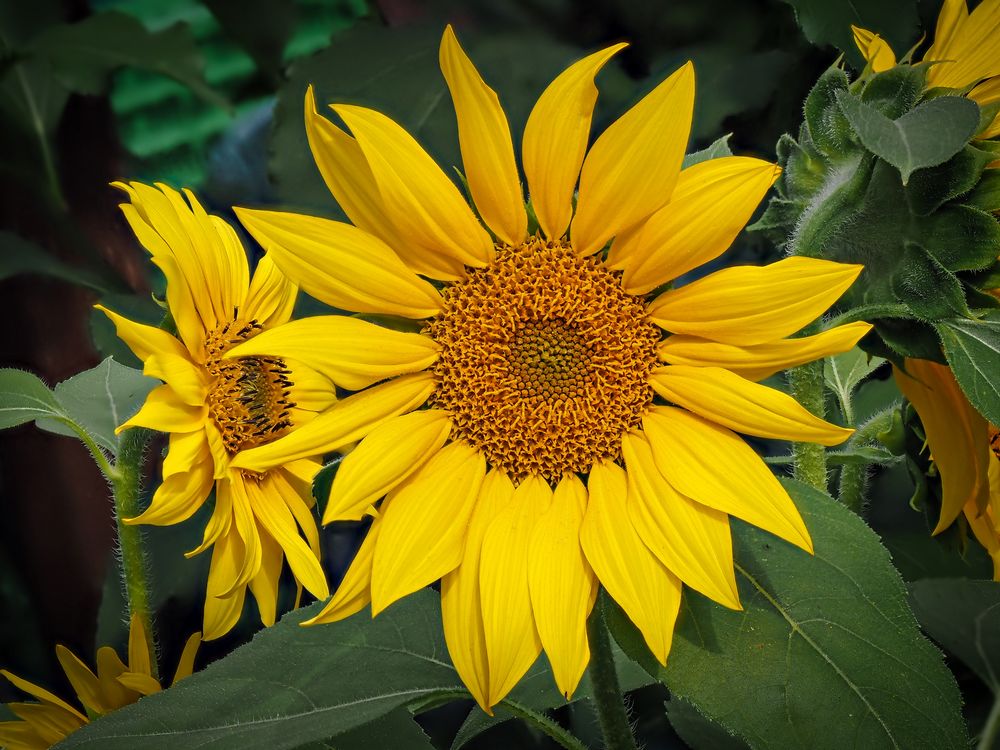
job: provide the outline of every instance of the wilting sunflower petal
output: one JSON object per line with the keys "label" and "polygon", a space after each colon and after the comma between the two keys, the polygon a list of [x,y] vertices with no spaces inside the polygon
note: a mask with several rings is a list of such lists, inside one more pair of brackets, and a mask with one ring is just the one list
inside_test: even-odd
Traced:
{"label": "wilting sunflower petal", "polygon": [[489,670],[480,591],[480,558],[483,538],[492,521],[512,500],[515,488],[505,474],[493,468],[485,477],[469,521],[462,560],[457,568],[444,576],[441,581],[441,604],[444,633],[448,649],[457,671],[479,705],[488,713],[492,713],[488,702],[490,693]]}
{"label": "wilting sunflower petal", "polygon": [[331,599],[316,616],[303,622],[303,626],[334,622],[344,619],[362,610],[371,600],[372,563],[381,522],[381,518],[375,518],[371,525],[351,564]]}
{"label": "wilting sunflower petal", "polygon": [[853,429],[843,428],[816,417],[790,396],[775,389],[750,381],[722,368],[674,365],[655,369],[650,376],[650,384],[663,398],[711,421],[742,433],[776,439],[818,443],[827,446],[840,444],[854,433]]}
{"label": "wilting sunflower petal", "polygon": [[522,159],[532,205],[544,235],[550,239],[559,239],[564,235],[572,217],[574,192],[583,162],[590,133],[592,116],[598,93],[593,79],[610,58],[627,45],[618,44],[595,53],[571,65],[548,86],[534,106],[525,127],[522,148]]}
{"label": "wilting sunflower petal", "polygon": [[103,698],[99,679],[79,658],[63,645],[59,644],[56,648],[57,658],[74,691],[84,706],[90,710],[100,713],[107,713],[116,707],[106,705]]}
{"label": "wilting sunflower petal", "polygon": [[238,587],[228,596],[221,596],[231,585],[239,573],[240,566],[245,556],[243,544],[235,530],[231,530],[215,541],[208,577],[203,626],[204,640],[213,640],[226,634],[234,627],[242,612],[246,591],[245,587]]}
{"label": "wilting sunflower petal", "polygon": [[319,372],[340,386],[357,392],[376,382],[392,377],[425,369],[437,359],[439,347],[430,337],[420,334],[395,331],[357,318],[331,315],[303,318],[263,332],[225,352],[228,359],[255,355],[268,355],[297,360]]}
{"label": "wilting sunflower petal", "polygon": [[614,123],[598,138],[585,158],[581,172],[577,210],[571,228],[571,239],[575,250],[582,255],[593,254],[615,235],[645,219],[668,202],[676,182],[689,137],[695,90],[693,65],[689,62],[660,84]]}
{"label": "wilting sunflower petal", "polygon": [[410,270],[389,246],[375,236],[352,225],[321,218],[283,212],[235,208],[238,218],[266,251],[275,264],[309,294],[334,307],[357,312],[379,313],[414,318],[431,317],[440,310],[441,298],[433,286]]}
{"label": "wilting sunflower petal", "polygon": [[448,24],[442,37],[439,54],[440,66],[450,91],[457,117],[460,145],[466,177],[473,200],[486,225],[502,240],[512,246],[524,240],[527,229],[527,219],[522,191],[516,165],[509,126],[496,94],[484,81],[458,42],[452,27]]}
{"label": "wilting sunflower petal", "polygon": [[288,435],[273,442],[241,452],[233,460],[232,467],[261,472],[277,467],[294,460],[316,456],[331,452],[363,437],[385,420],[410,411],[424,403],[436,387],[436,381],[429,373],[417,373],[396,378],[386,383],[374,386],[340,401],[333,407]]}
{"label": "wilting sunflower petal", "polygon": [[631,522],[645,544],[667,568],[688,585],[723,605],[733,609],[741,609],[735,578],[730,525],[726,514],[690,500],[673,488],[655,465],[651,449],[644,435],[633,431],[624,436],[622,446],[628,477],[628,509]]}
{"label": "wilting sunflower petal", "polygon": [[729,248],[780,173],[780,167],[758,159],[730,156],[701,162],[682,171],[669,203],[651,216],[637,233],[629,233],[630,242],[614,242],[615,262],[624,264],[622,286],[631,294],[644,294],[716,258]]}
{"label": "wilting sunflower petal", "polygon": [[809,533],[798,511],[788,494],[759,456],[738,436],[729,430],[675,407],[657,406],[650,409],[642,419],[643,431],[651,446],[657,466],[672,486],[691,499],[715,509],[738,517],[812,553],[813,547]]}
{"label": "wilting sunflower petal", "polygon": [[0,674],[20,690],[28,694],[46,704],[58,707],[76,716],[86,722],[88,720],[76,709],[55,695],[48,691],[3,669],[0,669]]}
{"label": "wilting sunflower petal", "polygon": [[244,319],[255,321],[264,328],[281,325],[291,319],[298,292],[298,286],[280,270],[270,255],[265,255],[258,262],[251,280],[245,305],[239,314]]}
{"label": "wilting sunflower petal", "polygon": [[194,672],[194,664],[197,653],[202,641],[201,637],[201,633],[194,633],[188,638],[183,649],[172,681],[172,685],[189,676]]}
{"label": "wilting sunflower petal", "polygon": [[157,378],[165,382],[184,404],[194,406],[205,404],[208,388],[203,368],[197,366],[187,357],[165,352],[151,354],[144,360],[143,373],[148,376]]}
{"label": "wilting sunflower petal", "polygon": [[762,267],[746,266],[726,268],[679,288],[666,291],[650,303],[648,311],[651,320],[672,333],[696,335],[724,343],[752,345],[783,338],[818,318],[852,285],[863,266],[795,256]]}
{"label": "wilting sunflower petal", "polygon": [[149,356],[159,353],[166,353],[185,358],[189,356],[184,346],[179,340],[162,329],[132,321],[110,310],[102,305],[98,304],[93,307],[105,314],[115,326],[118,337],[122,339],[139,359],[145,361]]}
{"label": "wilting sunflower petal", "polygon": [[851,25],[854,41],[863,58],[871,65],[872,72],[879,73],[889,69],[896,65],[895,55],[888,43],[877,34],[862,28]]}
{"label": "wilting sunflower petal", "polygon": [[139,412],[116,429],[116,435],[129,427],[144,427],[163,432],[189,432],[200,428],[204,422],[208,413],[206,405],[192,406],[184,402],[169,385],[161,385],[151,390]]}
{"label": "wilting sunflower petal", "polygon": [[414,255],[402,258],[410,267],[433,278],[456,279],[463,276],[463,265],[485,266],[493,256],[492,241],[454,185],[412,137],[391,119],[373,110],[351,105],[333,105],[334,109],[351,129],[367,160],[380,190],[387,213],[400,231],[408,240],[405,249]]}
{"label": "wilting sunflower petal", "polygon": [[597,579],[583,553],[580,542],[580,529],[587,507],[587,490],[577,476],[569,475],[561,480],[553,493],[551,505],[537,520],[528,548],[528,577],[533,615],[538,634],[552,667],[553,676],[561,694],[568,700],[572,697],[590,659],[586,622],[596,599]]}
{"label": "wilting sunflower petal", "polygon": [[123,519],[126,524],[172,525],[188,519],[202,506],[210,494],[214,479],[213,465],[211,461],[202,461],[188,466],[187,471],[174,473],[166,477],[157,489],[149,506],[145,511],[136,517]]}
{"label": "wilting sunflower petal", "polygon": [[905,362],[906,373],[894,368],[895,379],[900,389],[915,408],[923,424],[928,445],[942,482],[942,507],[934,533],[940,533],[950,525],[968,503],[972,503],[982,511],[986,507],[989,496],[988,465],[993,459],[989,451],[987,422],[969,403],[948,367],[925,360],[908,358]]}
{"label": "wilting sunflower petal", "polygon": [[602,584],[639,629],[652,653],[665,666],[671,646],[674,627],[681,600],[682,582],[662,564],[645,545],[627,517],[627,483],[625,471],[615,464],[605,460],[595,464],[591,471],[588,484],[589,498],[586,515],[582,524],[580,540],[586,557]]}
{"label": "wilting sunflower petal", "polygon": [[508,505],[498,512],[484,535],[480,556],[479,583],[487,659],[489,667],[489,696],[486,702],[491,707],[504,698],[536,660],[542,647],[534,621],[529,585],[529,544],[538,520],[551,502],[552,493],[546,481],[535,474],[520,481]]}
{"label": "wilting sunflower petal", "polygon": [[372,612],[377,614],[398,599],[438,579],[458,566],[462,558],[466,526],[485,474],[485,459],[478,450],[463,442],[453,442],[441,450],[417,472],[391,494],[382,508],[380,533],[374,556],[372,578]]}
{"label": "wilting sunflower petal", "polygon": [[724,368],[746,379],[756,381],[762,380],[782,370],[851,350],[871,329],[873,325],[863,322],[854,322],[829,329],[807,337],[782,339],[764,343],[744,346],[722,343],[695,336],[671,335],[658,346],[658,354],[661,360],[673,365],[686,365]]}
{"label": "wilting sunflower petal", "polygon": [[451,419],[447,412],[433,409],[415,411],[389,420],[373,430],[361,443],[342,460],[333,481],[329,499],[323,517],[323,524],[336,520],[360,520],[371,505],[418,469],[445,444],[451,429]]}

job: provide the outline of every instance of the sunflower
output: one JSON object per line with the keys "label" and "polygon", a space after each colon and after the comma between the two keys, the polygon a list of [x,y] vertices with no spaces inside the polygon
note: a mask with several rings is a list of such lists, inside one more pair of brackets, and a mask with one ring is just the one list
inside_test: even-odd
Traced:
{"label": "sunflower", "polygon": [[98,306],[114,322],[119,336],[144,363],[144,373],[165,382],[150,393],[140,411],[118,429],[140,426],[169,433],[169,450],[163,462],[163,480],[146,511],[126,523],[168,525],[185,521],[201,507],[215,488],[215,505],[200,546],[187,555],[195,555],[213,546],[203,623],[206,641],[226,634],[240,618],[248,586],[256,600],[262,621],[269,626],[275,621],[279,580],[286,555],[296,582],[320,599],[330,594],[319,560],[320,549],[310,484],[321,463],[307,454],[260,472],[234,468],[233,461],[244,450],[266,444],[308,420],[335,402],[335,385],[304,364],[262,353],[250,357],[224,358],[231,348],[264,332],[279,333],[290,318],[297,291],[268,257],[260,260],[251,279],[246,254],[233,228],[221,219],[207,214],[192,194],[185,190],[187,200],[169,187],[117,183],[132,201],[120,206],[133,231],[166,277],[166,301],[178,334],[138,323]]}
{"label": "sunflower", "polygon": [[[44,689],[4,670],[0,673],[17,688],[37,699],[41,703],[10,703],[5,705],[21,720],[0,722],[0,744],[8,750],[45,750],[93,720],[161,690],[161,683],[154,675],[147,633],[138,617],[133,617],[130,624],[127,665],[122,662],[113,648],[105,646],[97,651],[97,675],[68,649],[60,644],[56,649],[57,657],[83,708],[83,712]],[[195,659],[201,640],[201,633],[196,633],[189,638],[184,648],[173,679],[173,685],[192,673]]]}
{"label": "sunflower", "polygon": [[573,64],[544,91],[526,123],[522,152],[534,223],[528,217],[506,116],[448,27],[439,57],[455,105],[465,176],[476,210],[408,133],[381,113],[358,106],[332,105],[352,134],[317,114],[311,89],[306,96],[306,129],[319,170],[353,225],[288,213],[237,208],[239,218],[280,269],[318,299],[341,309],[424,321],[419,332],[391,329],[355,317],[325,316],[291,322],[282,336],[265,333],[232,349],[228,356],[253,356],[264,350],[303,361],[355,393],[289,436],[239,454],[233,464],[254,472],[361,440],[339,465],[323,522],[375,518],[335,597],[310,623],[334,622],[370,605],[376,615],[398,599],[440,579],[445,637],[457,671],[486,711],[508,693],[544,648],[560,692],[572,695],[590,658],[586,624],[600,582],[637,625],[657,659],[666,662],[683,582],[731,609],[739,607],[728,516],[734,514],[811,552],[810,535],[789,496],[755,452],[735,432],[836,445],[852,432],[818,419],[788,396],[756,382],[779,370],[851,348],[870,328],[857,322],[803,338],[785,338],[822,314],[855,279],[861,268],[796,256],[765,267],[727,268],[679,288],[655,293],[682,274],[721,255],[742,228],[779,173],[773,163],[728,156],[681,169],[694,104],[694,69],[687,63],[629,110],[587,149],[598,71],[624,44],[602,50]]}
{"label": "sunflower", "polygon": [[942,506],[934,534],[942,533],[963,513],[976,539],[987,551],[993,560],[994,580],[1000,581],[1000,432],[972,407],[948,367],[923,359],[905,359],[904,370],[894,369],[895,379],[900,389],[916,410],[924,427],[927,444],[942,484]]}
{"label": "sunflower", "polygon": [[[965,0],[944,0],[937,20],[934,41],[924,55],[923,61],[934,63],[927,68],[927,86],[967,91],[967,96],[984,108],[1000,103],[1000,0],[983,0],[970,14]],[[852,25],[856,45],[874,72],[881,72],[896,66],[896,55],[888,44],[878,34]],[[976,137],[987,140],[1000,134],[1000,114]]]}

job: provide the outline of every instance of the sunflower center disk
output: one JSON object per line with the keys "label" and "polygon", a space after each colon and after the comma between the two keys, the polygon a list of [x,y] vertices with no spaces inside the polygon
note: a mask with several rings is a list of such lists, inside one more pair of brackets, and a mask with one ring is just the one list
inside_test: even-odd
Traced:
{"label": "sunflower center disk", "polygon": [[500,247],[493,265],[472,271],[467,279],[444,289],[445,308],[428,324],[428,333],[443,347],[434,371],[439,383],[430,403],[452,413],[454,434],[482,450],[490,463],[516,480],[535,472],[554,482],[568,472],[584,473],[600,458],[619,458],[621,436],[639,423],[653,396],[648,377],[656,362],[655,347],[660,338],[658,329],[645,319],[643,301],[624,292],[617,277],[590,258],[577,257],[568,245],[534,238],[516,248]]}
{"label": "sunflower center disk", "polygon": [[292,425],[289,412],[295,405],[289,398],[293,384],[290,378],[290,371],[282,359],[274,357],[253,356],[234,359],[222,359],[222,353],[259,332],[262,327],[255,321],[241,321],[237,320],[221,327],[206,339],[206,367],[213,382],[208,398],[209,411],[220,432],[227,451],[231,454],[257,446],[279,436]]}

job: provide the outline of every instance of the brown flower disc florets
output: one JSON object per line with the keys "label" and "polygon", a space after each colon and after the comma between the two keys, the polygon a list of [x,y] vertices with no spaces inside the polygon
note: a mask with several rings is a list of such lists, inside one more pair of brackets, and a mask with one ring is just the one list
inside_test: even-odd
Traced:
{"label": "brown flower disc florets", "polygon": [[516,480],[534,472],[554,481],[567,472],[585,473],[601,457],[619,458],[622,434],[638,425],[654,394],[647,379],[656,363],[655,347],[660,338],[658,329],[646,320],[643,301],[623,291],[618,276],[599,265],[593,257],[579,258],[567,244],[533,238],[517,248],[498,247],[496,261],[443,290],[444,310],[428,323],[427,333],[442,346],[434,371],[439,383],[430,404],[452,412],[453,434],[482,450],[490,463]]}

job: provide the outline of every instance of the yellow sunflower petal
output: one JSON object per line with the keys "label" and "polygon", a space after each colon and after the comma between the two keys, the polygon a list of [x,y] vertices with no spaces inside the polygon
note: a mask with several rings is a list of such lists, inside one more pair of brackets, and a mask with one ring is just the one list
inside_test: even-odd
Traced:
{"label": "yellow sunflower petal", "polygon": [[97,673],[104,705],[109,706],[114,710],[137,701],[138,695],[118,682],[117,678],[128,670],[115,650],[107,645],[97,649],[96,659]]}
{"label": "yellow sunflower petal", "polygon": [[[981,83],[971,90],[967,96],[976,102],[982,108],[1000,101],[1000,76],[996,76]],[[984,130],[976,135],[977,140],[985,140],[994,138],[1000,134],[1000,114],[998,114]],[[995,161],[990,168],[995,168]]]}
{"label": "yellow sunflower petal", "polygon": [[84,707],[99,714],[108,712],[114,708],[104,704],[98,677],[79,658],[63,645],[59,644],[56,648],[57,658],[74,691]]}
{"label": "yellow sunflower petal", "polygon": [[249,582],[249,587],[257,604],[261,622],[266,628],[274,624],[277,614],[277,601],[279,593],[279,582],[284,560],[284,556],[282,547],[265,528],[260,531],[260,538],[262,555],[260,570]]}
{"label": "yellow sunflower petal", "polygon": [[232,461],[232,467],[262,472],[294,460],[322,455],[338,449],[363,437],[384,421],[400,414],[409,412],[423,404],[436,387],[436,382],[430,373],[416,373],[397,378],[365,390],[340,401],[333,407],[308,423],[276,441],[239,453]]}
{"label": "yellow sunflower petal", "polygon": [[283,212],[235,208],[237,216],[282,271],[311,295],[334,307],[350,311],[398,315],[409,318],[423,318],[432,316],[439,312],[442,302],[440,295],[429,282],[420,278],[404,264],[391,248],[375,236],[352,225],[311,216]]}
{"label": "yellow sunflower petal", "polygon": [[258,355],[269,355],[297,360],[316,370],[340,386],[357,392],[376,382],[400,375],[424,370],[438,358],[439,346],[429,336],[392,330],[361,319],[338,315],[302,318],[263,332],[227,351],[224,356],[230,358]]}
{"label": "yellow sunflower petal", "polygon": [[231,596],[234,590],[245,588],[249,582],[260,570],[262,555],[259,526],[253,509],[257,502],[256,491],[257,483],[240,472],[233,472],[229,478],[232,496],[233,522],[236,531],[243,543],[244,552],[241,564],[238,559],[239,571],[226,589],[216,595],[226,597]]}
{"label": "yellow sunflower petal", "polygon": [[648,313],[651,320],[672,333],[696,335],[725,343],[751,345],[780,339],[796,331],[821,316],[851,285],[861,272],[863,266],[795,256],[762,267],[746,266],[726,268],[677,289],[667,290],[648,305]]}
{"label": "yellow sunflower petal", "polygon": [[245,483],[253,512],[258,521],[281,547],[284,552],[296,580],[318,599],[326,598],[329,594],[329,590],[324,573],[314,552],[299,533],[297,523],[287,503],[282,497],[283,493],[292,491],[290,487],[285,483],[268,474],[261,483],[253,482]]}
{"label": "yellow sunflower petal", "polygon": [[797,509],[788,494],[759,456],[738,436],[729,430],[675,407],[658,406],[650,409],[642,420],[644,433],[650,444],[657,467],[673,487],[691,499],[715,509],[738,517],[812,553],[813,547],[809,533]]}
{"label": "yellow sunflower petal", "polygon": [[489,696],[486,702],[491,707],[504,698],[536,660],[542,647],[534,621],[528,576],[528,547],[538,520],[551,503],[552,493],[547,481],[534,474],[520,481],[506,507],[499,511],[484,535],[480,555],[479,582],[489,677]]}
{"label": "yellow sunflower petal", "polygon": [[888,43],[877,34],[862,28],[851,25],[855,44],[863,57],[868,62],[875,73],[880,73],[897,65],[895,55]]}
{"label": "yellow sunflower petal", "polygon": [[362,610],[371,600],[371,587],[372,565],[381,519],[375,518],[365,538],[357,552],[354,559],[336,590],[332,598],[316,616],[303,622],[303,626],[335,622],[346,618]]}
{"label": "yellow sunflower petal", "polygon": [[204,461],[212,461],[213,458],[209,449],[205,430],[201,429],[186,433],[171,433],[169,437],[169,447],[162,468],[162,476],[166,478],[178,473],[190,471],[193,466]]}
{"label": "yellow sunflower petal", "polygon": [[480,591],[480,560],[483,536],[498,513],[511,502],[515,488],[505,474],[493,468],[485,477],[469,521],[462,560],[457,568],[444,576],[441,581],[441,604],[444,633],[449,653],[460,677],[482,709],[488,713],[492,713],[489,703],[489,670]]}
{"label": "yellow sunflower petal", "polygon": [[186,642],[180,658],[171,684],[175,684],[193,673],[195,660],[199,648],[201,644],[201,633],[193,633]]}
{"label": "yellow sunflower petal", "polygon": [[298,292],[298,286],[289,279],[277,266],[273,257],[269,254],[261,258],[258,262],[251,280],[244,307],[236,316],[242,319],[255,321],[265,328],[281,325],[291,319]]}
{"label": "yellow sunflower petal", "polygon": [[855,430],[838,426],[816,417],[790,396],[775,389],[750,381],[723,368],[674,365],[655,369],[650,375],[650,383],[656,392],[665,399],[701,416],[708,420],[742,433],[776,439],[818,443],[825,446],[837,445],[848,439]]}
{"label": "yellow sunflower petal", "polygon": [[613,236],[643,220],[668,202],[677,179],[688,141],[694,102],[695,81],[693,65],[688,62],[660,84],[614,123],[598,138],[587,155],[581,171],[577,210],[571,228],[571,238],[574,249],[581,255],[589,255],[603,247]]}
{"label": "yellow sunflower petal", "polygon": [[968,503],[972,503],[981,510],[985,509],[989,497],[988,462],[994,460],[989,451],[987,422],[970,404],[955,380],[949,368],[926,360],[907,358],[905,362],[906,373],[894,368],[895,379],[900,389],[916,410],[924,426],[928,446],[942,481],[942,508],[934,534],[940,533],[949,526]]}
{"label": "yellow sunflower petal", "polygon": [[140,411],[116,429],[116,435],[131,427],[145,427],[162,432],[190,432],[201,428],[208,414],[207,405],[193,406],[185,403],[173,390],[169,385],[162,385],[153,389],[148,395]]}
{"label": "yellow sunflower petal", "polygon": [[960,31],[969,16],[966,0],[944,0],[938,15],[933,41],[924,56],[924,60],[931,61],[955,59],[949,51],[954,43],[960,37]]}
{"label": "yellow sunflower petal", "polygon": [[629,233],[630,241],[623,243],[615,240],[616,262],[624,263],[622,285],[629,294],[644,294],[716,258],[726,251],[749,220],[780,172],[776,165],[754,158],[731,156],[701,162],[682,171],[669,203],[651,216],[639,232]]}
{"label": "yellow sunflower petal", "polygon": [[676,335],[669,336],[658,346],[658,354],[661,360],[673,365],[688,365],[704,367],[722,367],[746,379],[756,381],[762,380],[782,370],[850,350],[872,329],[871,323],[855,322],[832,328],[817,334],[800,338],[779,339],[774,341],[745,346],[721,343],[694,336]]}
{"label": "yellow sunflower petal", "polygon": [[586,624],[597,594],[597,578],[584,556],[580,543],[580,530],[587,506],[587,492],[582,482],[573,474],[561,479],[553,494],[550,507],[538,518],[528,546],[528,577],[533,616],[540,639],[552,667],[553,676],[560,692],[567,700],[571,699],[590,659]]}
{"label": "yellow sunflower petal", "polygon": [[138,693],[143,696],[150,695],[161,691],[161,687],[157,680],[146,674],[127,672],[116,678],[119,683],[125,687]]}
{"label": "yellow sunflower petal", "polygon": [[729,519],[726,514],[690,500],[672,487],[656,466],[651,449],[644,435],[632,431],[623,437],[622,448],[627,469],[628,485],[628,513],[635,530],[646,545],[666,567],[688,585],[724,606],[734,609],[741,609],[735,577]]}
{"label": "yellow sunflower petal", "polygon": [[381,512],[381,528],[374,556],[371,589],[373,616],[398,599],[435,581],[456,567],[461,560],[467,523],[485,474],[485,459],[478,450],[463,442],[453,442],[441,450],[415,474],[389,496]]}
{"label": "yellow sunflower petal", "polygon": [[391,119],[373,110],[351,105],[334,105],[333,109],[341,116],[356,138],[368,162],[380,190],[387,213],[407,241],[406,250],[413,255],[404,259],[410,267],[433,278],[455,280],[463,275],[465,265],[483,267],[493,258],[493,245],[489,235],[482,227],[456,187],[411,136]]}
{"label": "yellow sunflower petal", "polygon": [[47,704],[58,707],[74,715],[86,723],[86,717],[70,705],[52,693],[28,681],[13,674],[6,670],[0,669],[0,674],[18,689]]}
{"label": "yellow sunflower petal", "polygon": [[132,321],[110,310],[99,303],[95,308],[105,314],[115,326],[118,337],[123,340],[140,360],[144,361],[153,354],[166,353],[184,358],[188,358],[188,353],[183,344],[179,340],[162,329]]}
{"label": "yellow sunflower petal", "polygon": [[559,239],[565,233],[573,213],[573,196],[583,162],[590,133],[592,116],[598,93],[593,79],[611,57],[628,45],[618,44],[590,55],[567,68],[544,91],[534,106],[525,127],[522,146],[522,159],[532,205],[544,235],[551,239]]}
{"label": "yellow sunflower petal", "polygon": [[[939,17],[939,25],[947,42],[946,46],[935,45],[932,49],[939,64],[931,66],[928,71],[928,85],[962,88],[986,78],[1000,74],[1000,3],[990,0],[981,3],[965,18],[961,17],[966,10],[954,4],[945,5]],[[931,60],[930,51],[923,59]],[[952,24],[950,31],[946,30]]]}
{"label": "yellow sunflower petal", "polygon": [[86,721],[57,707],[35,703],[8,703],[7,708],[23,721],[6,722],[0,723],[0,745],[7,750],[46,750],[85,725]]}
{"label": "yellow sunflower petal", "polygon": [[209,461],[203,461],[189,466],[186,471],[172,474],[166,477],[157,489],[149,506],[144,512],[135,517],[123,519],[126,524],[147,524],[161,526],[177,524],[191,517],[204,503],[210,494],[214,481],[213,463]]}
{"label": "yellow sunflower petal", "polygon": [[208,578],[203,627],[204,640],[209,641],[221,637],[230,631],[239,619],[242,612],[245,596],[246,587],[237,587],[230,596],[223,597],[218,595],[226,590],[232,581],[239,573],[239,567],[244,557],[243,544],[235,530],[231,530],[218,538],[214,546]]}
{"label": "yellow sunflower petal", "polygon": [[661,664],[665,665],[671,647],[674,627],[680,605],[682,588],[681,581],[663,565],[643,543],[627,516],[627,483],[625,470],[605,459],[592,467],[588,482],[589,497],[586,515],[581,528],[580,541],[586,557],[602,584],[638,628],[651,651]]}
{"label": "yellow sunflower petal", "polygon": [[310,84],[305,97],[305,122],[308,141],[316,164],[333,196],[354,225],[377,237],[391,248],[403,248],[407,245],[386,212],[377,184],[367,161],[356,140],[317,112],[313,88]]}
{"label": "yellow sunflower petal", "polygon": [[466,177],[473,200],[483,220],[501,240],[512,246],[524,241],[527,230],[527,219],[522,191],[515,161],[509,125],[496,94],[484,81],[458,42],[452,27],[448,24],[442,37],[439,54],[440,66],[450,91],[457,116],[460,145]]}
{"label": "yellow sunflower petal", "polygon": [[360,520],[370,506],[417,470],[445,444],[451,429],[451,419],[447,412],[435,409],[417,411],[391,419],[373,430],[361,443],[342,460],[333,481],[329,499],[323,517],[323,524],[336,520]]}
{"label": "yellow sunflower petal", "polygon": [[184,404],[195,406],[205,403],[208,387],[204,369],[194,364],[187,356],[178,356],[172,353],[161,352],[151,354],[144,362],[143,373],[148,376],[157,378],[165,382]]}

